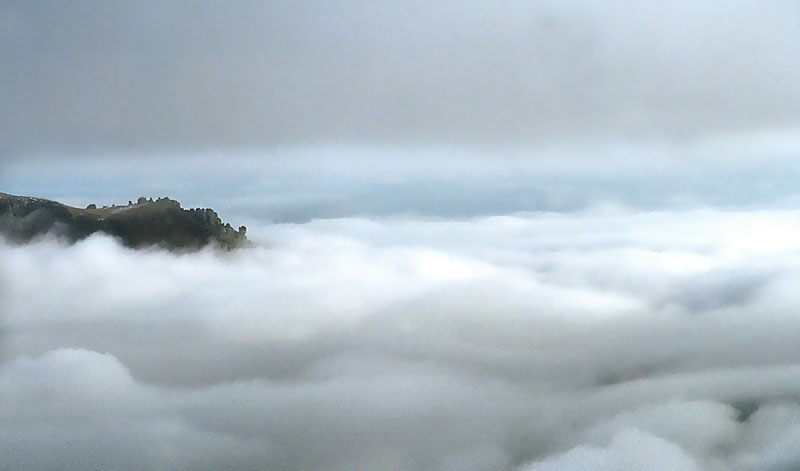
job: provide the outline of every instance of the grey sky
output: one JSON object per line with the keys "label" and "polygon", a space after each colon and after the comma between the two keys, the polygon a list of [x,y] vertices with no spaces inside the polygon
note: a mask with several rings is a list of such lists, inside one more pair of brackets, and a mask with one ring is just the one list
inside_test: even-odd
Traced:
{"label": "grey sky", "polygon": [[5,158],[22,158],[34,154],[116,150],[270,148],[287,145],[352,142],[403,145],[410,143],[535,143],[544,140],[572,140],[584,136],[668,138],[737,132],[743,129],[791,126],[800,122],[800,8],[793,2],[629,2],[481,1],[389,2],[358,1],[192,2],[121,1],[47,2],[3,1],[0,5],[0,122],[0,151]]}

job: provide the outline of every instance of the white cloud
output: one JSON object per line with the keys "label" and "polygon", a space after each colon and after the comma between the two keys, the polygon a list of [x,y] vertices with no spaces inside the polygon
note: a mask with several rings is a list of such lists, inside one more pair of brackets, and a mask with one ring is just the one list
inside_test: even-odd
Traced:
{"label": "white cloud", "polygon": [[795,313],[800,246],[792,241],[799,227],[795,211],[728,212],[713,210],[644,213],[609,207],[569,214],[531,213],[470,219],[354,218],[250,227],[260,246],[232,253],[202,252],[184,255],[125,249],[106,237],[93,237],[69,247],[48,238],[26,246],[0,245],[2,301],[0,396],[3,400],[0,446],[15,451],[3,459],[13,469],[110,467],[121,469],[186,468],[321,469],[631,469],[644,463],[656,469],[784,469],[797,459],[792,450],[800,429],[799,322]]}
{"label": "white cloud", "polygon": [[677,446],[665,441],[634,429],[619,432],[608,447],[602,448],[580,446],[560,456],[526,467],[524,471],[631,471],[645,469],[649,469],[661,471],[696,471],[700,469],[693,459]]}

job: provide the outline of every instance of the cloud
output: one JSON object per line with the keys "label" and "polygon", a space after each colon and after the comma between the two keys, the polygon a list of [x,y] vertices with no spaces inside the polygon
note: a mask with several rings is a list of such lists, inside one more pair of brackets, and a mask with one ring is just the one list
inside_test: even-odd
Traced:
{"label": "cloud", "polygon": [[250,228],[260,246],[237,252],[175,255],[159,251],[131,251],[104,237],[92,237],[70,247],[48,238],[26,246],[1,243],[3,357],[0,366],[0,446],[7,451],[2,465],[15,469],[106,467],[120,469],[190,468],[195,469],[435,469],[440,470],[639,469],[643,463],[656,469],[787,469],[793,465],[800,422],[799,325],[795,315],[798,250],[796,214],[792,211],[728,212],[716,210],[641,212],[607,208],[570,214],[536,213],[457,220],[410,218],[347,218]]}
{"label": "cloud", "polygon": [[700,469],[692,458],[678,447],[660,439],[634,430],[621,432],[615,436],[611,444],[606,448],[580,447],[553,459],[526,467],[526,471],[587,470],[608,470],[621,471],[643,469],[695,471]]}
{"label": "cloud", "polygon": [[411,2],[346,1],[323,6],[311,1],[217,3],[105,2],[4,2],[0,16],[2,74],[0,124],[5,130],[0,147],[6,159],[26,158],[29,153],[107,149],[190,149],[270,148],[296,144],[354,142],[491,144],[512,142],[573,141],[593,136],[654,137],[670,139],[767,127],[797,126],[800,92],[795,58],[798,52],[797,6],[792,2],[676,2],[643,6],[635,2],[540,1],[460,2]]}

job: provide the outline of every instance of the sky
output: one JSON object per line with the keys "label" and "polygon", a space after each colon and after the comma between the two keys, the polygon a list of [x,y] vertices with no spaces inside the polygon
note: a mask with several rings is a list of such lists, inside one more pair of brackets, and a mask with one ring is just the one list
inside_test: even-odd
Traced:
{"label": "sky", "polygon": [[[517,2],[513,1],[293,2],[15,2],[0,2],[0,127],[0,183],[8,192],[49,197],[80,206],[167,193],[186,204],[225,207],[235,216],[299,222],[314,218],[407,212],[431,216],[466,217],[526,210],[572,211],[601,200],[645,208],[705,204],[728,206],[793,205],[797,196],[800,107],[800,10],[795,2]],[[397,194],[420,195],[397,202]],[[731,179],[743,188],[730,190]]]}
{"label": "sky", "polygon": [[2,7],[2,113],[4,155],[21,156],[35,152],[125,149],[267,148],[312,143],[466,144],[530,143],[579,137],[675,139],[795,125],[800,116],[798,7],[795,2],[659,2],[519,1],[367,2],[363,1],[221,2],[19,2],[6,0]]}
{"label": "sky", "polygon": [[800,467],[800,323],[797,319],[800,242],[800,5],[792,1],[392,1],[0,1],[0,192],[49,198],[74,206],[124,204],[141,196],[175,198],[186,207],[212,207],[232,226],[246,225],[253,246],[225,254],[211,247],[193,254],[130,249],[99,233],[70,246],[54,232],[22,246],[0,238],[0,470],[183,469],[469,471],[659,471],[786,471]]}

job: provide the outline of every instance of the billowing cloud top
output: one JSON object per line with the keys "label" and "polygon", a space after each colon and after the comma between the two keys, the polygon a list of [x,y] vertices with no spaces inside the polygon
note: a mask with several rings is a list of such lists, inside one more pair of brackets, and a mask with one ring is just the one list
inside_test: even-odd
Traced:
{"label": "billowing cloud top", "polygon": [[108,238],[94,237],[68,248],[50,239],[20,247],[0,243],[0,448],[4,470],[177,469],[544,471],[639,470],[701,471],[798,469],[800,434],[800,322],[797,315],[800,250],[798,217],[792,211],[722,212],[714,210],[641,213],[609,210],[568,215],[539,213],[455,221],[406,218],[329,220],[252,229],[266,246],[225,254],[208,251],[190,256],[126,250]]}
{"label": "billowing cloud top", "polygon": [[699,2],[481,1],[368,1],[320,2],[303,0],[267,2],[160,2],[156,1],[4,2],[0,6],[0,127],[0,150],[6,157],[34,152],[120,148],[250,148],[313,142],[510,142],[601,135],[676,137],[797,123],[800,118],[800,27],[796,2]]}

